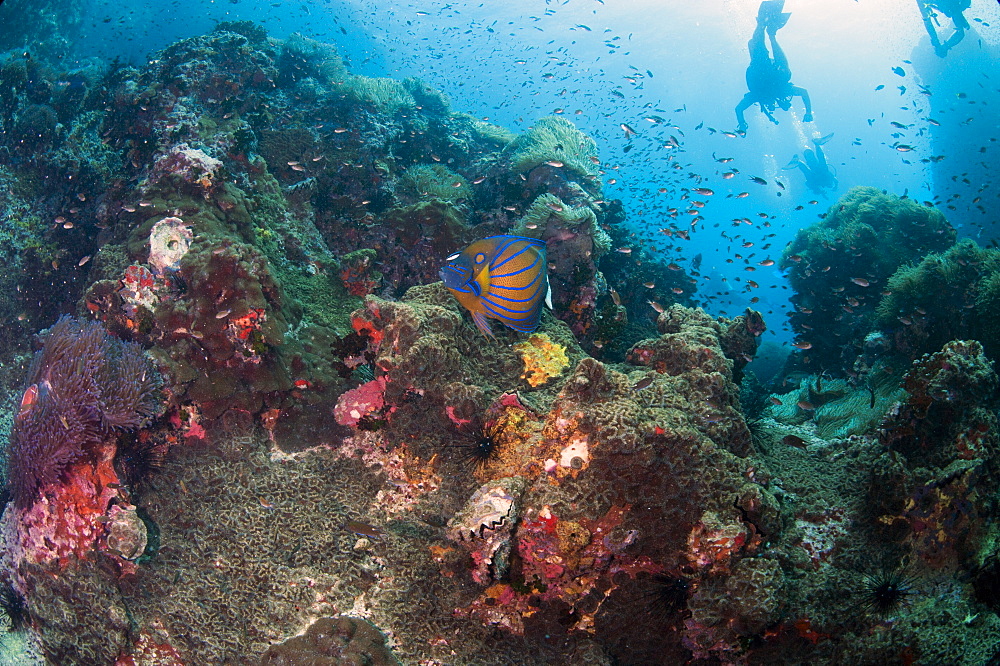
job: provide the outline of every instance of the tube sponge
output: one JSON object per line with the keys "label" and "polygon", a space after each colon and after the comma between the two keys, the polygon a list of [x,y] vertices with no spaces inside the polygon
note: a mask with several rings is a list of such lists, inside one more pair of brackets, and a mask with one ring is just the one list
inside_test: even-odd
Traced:
{"label": "tube sponge", "polygon": [[138,427],[158,412],[160,376],[138,344],[124,342],[110,336],[99,323],[63,316],[42,338],[43,348],[37,352],[29,369],[28,382],[11,434],[8,455],[8,476],[13,499],[21,508],[30,505],[40,488],[56,481],[69,464],[82,458],[116,431]]}

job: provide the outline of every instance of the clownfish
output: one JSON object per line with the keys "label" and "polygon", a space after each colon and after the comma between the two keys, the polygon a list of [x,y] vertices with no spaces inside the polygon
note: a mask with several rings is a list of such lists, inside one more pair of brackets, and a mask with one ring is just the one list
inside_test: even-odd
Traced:
{"label": "clownfish", "polygon": [[487,336],[493,337],[487,319],[497,319],[513,330],[529,333],[538,328],[543,301],[551,307],[547,275],[546,246],[544,241],[526,237],[504,235],[490,237],[474,242],[466,248],[449,256],[439,273],[440,278],[462,306],[469,310],[477,327]]}

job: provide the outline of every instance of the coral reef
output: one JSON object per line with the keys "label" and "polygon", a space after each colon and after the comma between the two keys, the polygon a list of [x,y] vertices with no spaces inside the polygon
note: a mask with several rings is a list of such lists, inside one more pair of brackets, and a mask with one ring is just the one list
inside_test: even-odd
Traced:
{"label": "coral reef", "polygon": [[[997,654],[997,377],[993,369],[998,287],[996,252],[961,241],[938,212],[870,188],[856,188],[792,243],[783,259],[797,296],[792,322],[801,352],[766,390],[748,369],[767,326],[758,311],[720,319],[692,307],[699,266],[665,265],[635,242],[621,202],[604,200],[596,143],[563,118],[543,118],[521,135],[452,109],[446,96],[416,79],[397,81],[352,74],[333,47],[296,34],[276,40],[252,22],[225,22],[210,33],[173,43],[139,67],[62,62],[55,33],[28,56],[19,49],[0,56],[0,242],[0,257],[12,269],[0,278],[0,439],[6,439],[11,498],[0,521],[0,616],[13,631],[0,638],[58,664],[411,663],[415,664],[942,663],[988,663]],[[483,237],[513,232],[545,242],[554,304],[530,337],[505,328],[487,339],[436,276],[446,256]],[[53,324],[29,369],[26,333]],[[668,238],[691,239],[673,212],[661,231]]]}

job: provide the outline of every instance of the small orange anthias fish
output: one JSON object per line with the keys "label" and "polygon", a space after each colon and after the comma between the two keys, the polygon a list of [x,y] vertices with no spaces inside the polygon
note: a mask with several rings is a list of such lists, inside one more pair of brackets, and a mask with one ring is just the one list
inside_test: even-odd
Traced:
{"label": "small orange anthias fish", "polygon": [[463,250],[450,255],[438,275],[463,307],[469,310],[477,327],[487,336],[493,337],[487,319],[497,319],[513,330],[530,333],[538,327],[543,303],[549,301],[545,243],[538,239],[507,235],[490,237],[474,242]]}

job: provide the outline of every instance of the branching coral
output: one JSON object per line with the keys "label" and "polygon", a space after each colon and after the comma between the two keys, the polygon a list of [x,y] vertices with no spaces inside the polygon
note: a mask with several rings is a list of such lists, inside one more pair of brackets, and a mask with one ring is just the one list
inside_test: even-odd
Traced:
{"label": "branching coral", "polygon": [[44,348],[35,355],[28,377],[28,383],[12,433],[9,452],[9,475],[13,496],[19,505],[26,506],[32,502],[38,489],[57,480],[67,465],[84,457],[116,430],[138,427],[156,413],[158,402],[156,390],[159,385],[158,374],[138,345],[122,342],[108,335],[98,323],[63,317],[43,337]]}

